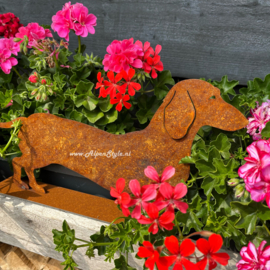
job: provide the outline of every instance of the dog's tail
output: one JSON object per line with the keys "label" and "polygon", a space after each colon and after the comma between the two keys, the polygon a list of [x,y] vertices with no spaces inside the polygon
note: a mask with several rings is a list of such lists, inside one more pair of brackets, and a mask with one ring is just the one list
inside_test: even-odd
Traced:
{"label": "dog's tail", "polygon": [[20,120],[21,120],[22,124],[23,123],[25,122],[27,118],[25,117],[19,117],[9,122],[0,122],[0,128],[11,128],[14,122]]}

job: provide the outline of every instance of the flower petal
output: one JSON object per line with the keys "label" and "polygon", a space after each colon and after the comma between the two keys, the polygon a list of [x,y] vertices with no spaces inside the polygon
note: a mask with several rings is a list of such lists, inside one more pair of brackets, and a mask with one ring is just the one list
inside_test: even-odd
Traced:
{"label": "flower petal", "polygon": [[129,187],[131,191],[137,199],[138,198],[139,198],[141,194],[141,189],[139,181],[135,179],[131,180],[129,183]]}
{"label": "flower petal", "polygon": [[156,182],[159,182],[159,176],[156,170],[152,166],[148,166],[144,171],[144,172],[146,176],[147,177]]}
{"label": "flower petal", "polygon": [[175,168],[171,166],[169,166],[165,168],[162,174],[161,178],[161,182],[163,182],[171,178],[175,173]]}
{"label": "flower petal", "polygon": [[212,234],[209,238],[208,242],[209,242],[210,247],[210,251],[211,253],[215,253],[220,250],[223,244],[223,240],[221,236],[217,234]]}
{"label": "flower petal", "polygon": [[170,252],[171,254],[178,255],[179,253],[179,244],[178,239],[174,236],[169,236],[171,237],[166,237],[164,243],[166,247]]}

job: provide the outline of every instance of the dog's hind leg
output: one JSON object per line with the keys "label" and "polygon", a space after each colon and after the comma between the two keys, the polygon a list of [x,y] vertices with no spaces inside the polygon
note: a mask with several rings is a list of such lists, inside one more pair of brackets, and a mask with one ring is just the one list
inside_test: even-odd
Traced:
{"label": "dog's hind leg", "polygon": [[34,174],[34,169],[27,167],[24,168],[27,175],[29,179],[29,185],[32,187],[33,191],[34,191],[39,194],[45,194],[46,192],[41,186],[37,184]]}
{"label": "dog's hind leg", "polygon": [[20,157],[15,157],[12,161],[13,169],[14,173],[12,177],[15,184],[19,186],[21,189],[28,190],[29,188],[29,187],[26,183],[21,180],[21,170],[23,166],[24,168],[23,163],[22,156]]}

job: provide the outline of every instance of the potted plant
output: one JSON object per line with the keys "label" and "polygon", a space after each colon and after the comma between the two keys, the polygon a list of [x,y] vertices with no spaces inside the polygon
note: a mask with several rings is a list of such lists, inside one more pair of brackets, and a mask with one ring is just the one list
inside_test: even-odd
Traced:
{"label": "potted plant", "polygon": [[[220,89],[221,97],[250,118],[248,127],[235,132],[227,132],[206,126],[201,128],[197,134],[193,143],[191,156],[178,161],[192,166],[189,180],[173,187],[156,172],[151,167],[147,167],[145,173],[152,180],[158,182],[149,186],[139,187],[135,180],[128,182],[133,196],[123,192],[124,180],[118,180],[116,189],[111,188],[111,195],[117,198],[116,202],[122,210],[125,217],[123,222],[102,227],[98,233],[91,236],[91,241],[76,239],[74,231],[64,222],[62,232],[54,230],[54,239],[57,250],[63,252],[66,268],[74,268],[75,264],[72,258],[72,253],[81,246],[88,246],[87,256],[94,257],[93,252],[96,248],[100,254],[105,254],[108,260],[112,260],[116,251],[120,251],[123,255],[115,261],[115,269],[131,269],[124,255],[128,252],[132,252],[134,243],[140,245],[137,256],[146,258],[145,266],[152,270],[155,265],[160,269],[165,269],[174,264],[175,269],[183,266],[187,269],[214,269],[218,262],[226,266],[228,259],[228,255],[216,253],[222,245],[241,252],[243,259],[237,265],[238,269],[269,269],[269,247],[263,247],[270,240],[269,222],[270,218],[269,201],[269,153],[270,123],[269,87],[270,74],[263,80],[257,78],[248,82],[247,86],[235,91],[238,81],[231,81],[225,76],[219,81],[208,80],[209,83]],[[21,26],[15,16],[8,14],[3,16],[9,23],[0,29],[4,38],[0,40],[1,67],[0,82],[2,91],[0,92],[1,122],[7,122],[22,116],[28,116],[36,112],[48,113],[78,121],[115,134],[122,134],[146,127],[169,90],[168,85],[174,85],[174,81],[169,71],[164,71],[160,56],[161,46],[151,47],[149,42],[134,41],[133,39],[115,40],[107,47],[107,53],[103,59],[84,53],[86,48],[81,42],[81,38],[94,33],[97,18],[81,4],[72,5],[68,2],[53,18],[52,27],[31,22],[26,26]],[[0,156],[11,159],[19,155],[17,132],[21,125],[17,121],[10,135],[8,130],[1,130],[3,145]],[[69,34],[73,32],[78,36],[78,48],[73,55],[68,48]],[[65,40],[58,42],[53,39],[50,28]],[[194,244],[189,238],[195,235],[210,238],[206,240],[201,238]],[[74,240],[83,240],[83,245],[76,245]],[[168,167],[166,171],[173,175],[173,167]],[[202,255],[194,254],[196,246]],[[10,25],[13,31],[6,31]]]}

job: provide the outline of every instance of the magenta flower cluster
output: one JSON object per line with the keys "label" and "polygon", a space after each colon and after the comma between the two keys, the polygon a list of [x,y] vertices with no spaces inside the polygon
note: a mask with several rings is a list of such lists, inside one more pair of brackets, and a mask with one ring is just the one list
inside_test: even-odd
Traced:
{"label": "magenta flower cluster", "polygon": [[17,59],[12,55],[16,55],[17,57],[19,50],[20,52],[20,48],[19,44],[13,41],[13,38],[2,38],[4,39],[0,39],[0,66],[4,73],[9,74],[12,67],[18,64],[18,63]]}
{"label": "magenta flower cluster", "polygon": [[52,34],[50,30],[49,29],[45,29],[37,23],[30,23],[25,27],[20,27],[18,33],[16,33],[16,38],[20,38],[22,39],[18,42],[19,44],[23,42],[24,36],[27,36],[28,38],[28,43],[27,47],[30,48],[32,48],[35,41],[42,39],[40,40],[42,40],[46,38],[47,37],[52,37]]}
{"label": "magenta flower cluster", "polygon": [[257,202],[266,200],[268,207],[270,208],[270,140],[261,140],[252,143],[251,145],[247,147],[247,151],[249,156],[245,158],[247,162],[239,168],[238,173],[240,177],[244,179],[245,183],[246,190],[251,193],[251,199]]}
{"label": "magenta flower cluster", "polygon": [[70,1],[64,5],[62,10],[58,11],[52,18],[53,22],[51,26],[54,31],[56,31],[61,38],[65,38],[69,42],[69,34],[70,30],[74,30],[74,31],[77,36],[86,37],[88,36],[88,33],[92,34],[96,33],[95,32],[94,26],[96,26],[97,17],[92,14],[88,14],[88,9],[83,4],[79,3],[72,5]]}
{"label": "magenta flower cluster", "polygon": [[247,247],[243,247],[240,252],[240,254],[242,258],[236,265],[238,270],[270,270],[270,246],[264,247],[266,243],[266,241],[262,241],[260,245],[256,250],[256,248],[254,244],[250,242]]}
{"label": "magenta flower cluster", "polygon": [[253,110],[251,110],[251,114],[252,116],[248,118],[249,122],[249,123],[247,126],[247,133],[248,133],[252,136],[253,140],[257,140],[261,139],[261,132],[265,126],[268,121],[269,123],[270,119],[270,101],[269,99],[268,101],[261,104],[263,105],[259,106],[259,103],[257,103],[257,107]]}

